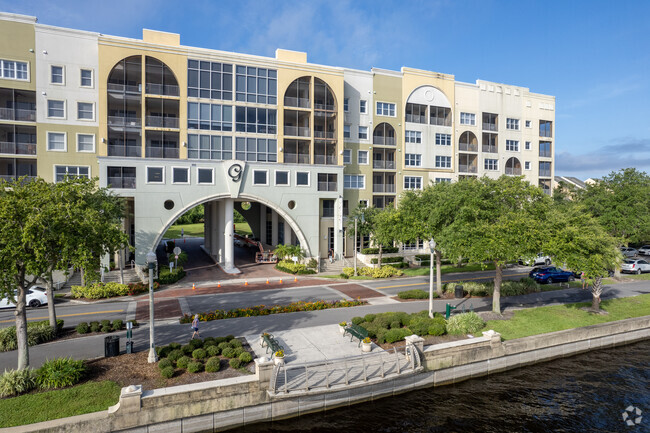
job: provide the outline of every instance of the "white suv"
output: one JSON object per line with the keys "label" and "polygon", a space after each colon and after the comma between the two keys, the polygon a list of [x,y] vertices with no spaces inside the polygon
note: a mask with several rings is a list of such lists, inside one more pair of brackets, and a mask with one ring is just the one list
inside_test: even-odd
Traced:
{"label": "white suv", "polygon": [[529,259],[521,259],[519,260],[519,264],[523,265],[534,266],[539,266],[543,265],[547,266],[551,265],[552,261],[550,257],[549,256],[545,256],[543,253],[539,253],[536,257]]}

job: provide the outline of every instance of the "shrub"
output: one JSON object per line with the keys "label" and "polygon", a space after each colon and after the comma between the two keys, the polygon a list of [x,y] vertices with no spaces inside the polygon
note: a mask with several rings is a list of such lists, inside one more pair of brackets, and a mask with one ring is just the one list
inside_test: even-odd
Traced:
{"label": "shrub", "polygon": [[201,360],[205,359],[207,355],[206,350],[200,348],[198,349],[197,349],[192,352],[192,356],[194,359]]}
{"label": "shrub", "polygon": [[101,331],[104,333],[108,333],[112,332],[113,328],[109,325],[105,325],[107,326],[102,326]]}
{"label": "shrub", "polygon": [[112,325],[111,324],[110,320],[104,319],[105,320],[101,320],[100,323],[102,327],[108,326]]}
{"label": "shrub", "polygon": [[298,275],[307,275],[316,274],[316,271],[311,269],[299,269],[297,272]]}
{"label": "shrub", "polygon": [[[308,271],[306,265],[298,263],[293,264],[293,261],[286,260],[282,260],[277,263],[275,267],[279,271],[293,274],[297,274],[301,271]],[[313,271],[309,270],[309,273],[313,273]]]}
{"label": "shrub", "polygon": [[85,334],[89,332],[90,331],[88,323],[84,322],[82,322],[78,324],[75,329],[77,333],[81,334]]}
{"label": "shrub", "polygon": [[447,321],[447,332],[450,334],[465,334],[477,332],[485,326],[484,321],[474,312],[468,312],[466,313],[456,314]]}
{"label": "shrub", "polygon": [[399,270],[392,266],[388,265],[380,268],[376,268],[372,270],[372,278],[387,278],[395,276],[399,276],[403,275],[403,271]]}
{"label": "shrub", "polygon": [[117,319],[113,321],[112,326],[112,327],[114,331],[118,331],[122,329],[123,327],[123,322],[121,319]]}
{"label": "shrub", "polygon": [[445,334],[446,330],[446,320],[442,317],[435,317],[432,319],[432,323],[429,327],[427,331],[429,335],[436,336],[440,336]]}
{"label": "shrub", "polygon": [[229,341],[225,338],[227,337],[215,337],[214,340],[216,344],[217,345]]}
{"label": "shrub", "polygon": [[230,347],[227,347],[222,350],[222,355],[225,357],[230,358],[234,357],[235,349],[234,349]]}
{"label": "shrub", "polygon": [[228,335],[226,336],[224,341],[230,341],[234,339],[236,337],[233,335]]}
{"label": "shrub", "polygon": [[[363,321],[364,323],[364,318],[357,316],[356,316],[351,319],[351,322],[356,325],[360,325]],[[371,322],[371,321],[366,320],[366,321]]]}
{"label": "shrub", "polygon": [[252,355],[248,352],[244,352],[240,354],[238,358],[243,364],[247,364],[251,362],[252,360]]}
{"label": "shrub", "polygon": [[181,344],[179,343],[173,342],[168,345],[168,347],[169,347],[173,350],[179,349],[181,348]]}
{"label": "shrub", "polygon": [[306,266],[311,269],[315,269],[318,267],[318,263],[316,259],[312,258],[308,261],[308,262]]}
{"label": "shrub", "polygon": [[373,323],[369,322],[363,322],[358,325],[367,330],[369,336],[372,338],[376,337],[377,326]]}
{"label": "shrub", "polygon": [[166,368],[169,367],[173,367],[173,362],[166,358],[162,358],[158,363],[158,366],[161,370]]}
{"label": "shrub", "polygon": [[168,379],[172,378],[175,372],[174,368],[172,366],[168,366],[162,369],[161,370],[161,376],[167,379]]}
{"label": "shrub", "polygon": [[178,368],[185,369],[187,368],[189,363],[192,360],[187,356],[182,356],[177,360],[176,364]]}
{"label": "shrub", "polygon": [[211,345],[206,348],[206,353],[208,357],[214,357],[219,355],[221,351],[220,350],[217,346],[216,346]]}
{"label": "shrub", "polygon": [[100,331],[101,327],[99,323],[99,322],[94,321],[90,323],[90,328],[91,332],[95,333]]}
{"label": "shrub", "polygon": [[233,358],[238,357],[243,353],[245,352],[243,348],[239,347],[241,348],[233,348]]}
{"label": "shrub", "polygon": [[399,319],[402,325],[405,326],[409,326],[411,320],[411,316],[407,313],[403,312],[397,312],[396,315]]}
{"label": "shrub", "polygon": [[169,346],[159,346],[161,347],[156,347],[156,352],[159,358],[166,358],[168,355],[172,350]]}
{"label": "shrub", "polygon": [[387,343],[391,343],[403,340],[407,336],[413,333],[411,331],[409,328],[401,328],[397,329],[391,329],[387,331],[385,335],[385,339]]}
{"label": "shrub", "polygon": [[179,266],[178,268],[175,268],[171,273],[167,267],[160,269],[158,278],[156,281],[159,285],[171,284],[175,283],[180,280],[186,276],[186,271],[184,271],[183,267]]}
{"label": "shrub", "polygon": [[427,335],[429,327],[434,324],[433,320],[428,317],[415,317],[410,321],[409,327],[414,333],[420,336]]}
{"label": "shrub", "polygon": [[[394,263],[399,263],[403,262],[403,257],[382,257],[382,262],[383,264]],[[372,258],[371,261],[372,264],[377,264],[378,262],[378,258]]]}
{"label": "shrub", "polygon": [[373,322],[375,320],[376,316],[376,314],[368,314],[363,317],[363,321],[368,322]]}
{"label": "shrub", "polygon": [[[379,248],[365,248],[361,250],[361,253],[365,255],[370,254],[378,254],[379,252]],[[388,247],[384,246],[383,248],[382,246],[382,254],[395,253],[396,253],[400,250],[396,247]]]}
{"label": "shrub", "polygon": [[40,387],[45,389],[50,388],[59,388],[73,385],[79,382],[83,376],[86,370],[86,366],[82,360],[74,360],[71,358],[55,358],[44,363],[41,368],[37,370],[36,376],[36,380]]}
{"label": "shrub", "polygon": [[381,328],[388,329],[389,326],[391,321],[389,317],[385,316],[387,315],[383,313],[381,314],[377,314],[377,315],[375,319],[372,323]]}
{"label": "shrub", "polygon": [[167,354],[167,359],[172,360],[170,361],[177,362],[182,356],[183,358],[183,352],[179,349],[175,349],[171,351],[170,351],[168,355]]}
{"label": "shrub", "polygon": [[[27,342],[30,346],[43,343],[52,340],[56,337],[56,329],[49,326],[49,321],[41,321],[39,322],[32,322],[27,324]],[[7,328],[0,329],[0,351],[6,351],[15,350],[17,347],[17,338],[15,329],[15,325]]]}
{"label": "shrub", "polygon": [[[398,293],[398,297],[401,299],[428,299],[430,294],[426,291],[419,289],[415,289],[413,290],[403,291]],[[436,298],[439,296],[437,292],[433,292],[433,297]]]}
{"label": "shrub", "polygon": [[20,370],[5,370],[3,374],[0,377],[0,397],[6,397],[21,394],[30,391],[36,387],[35,372],[28,368]]}
{"label": "shrub", "polygon": [[104,283],[98,282],[88,286],[72,286],[71,293],[74,298],[80,298],[95,299],[108,298],[118,296],[126,296],[129,292],[129,286],[115,282]]}
{"label": "shrub", "polygon": [[382,344],[386,342],[386,335],[388,331],[389,330],[383,329],[379,329],[376,335],[377,341],[378,344]]}
{"label": "shrub", "polygon": [[234,368],[235,369],[239,368],[241,366],[241,362],[239,358],[232,358],[234,359],[230,359],[229,362],[230,367]]}
{"label": "shrub", "polygon": [[216,372],[220,370],[220,360],[217,356],[213,356],[208,359],[205,365],[205,371],[208,372]]}
{"label": "shrub", "polygon": [[237,349],[235,348],[240,348],[243,346],[240,340],[236,339],[232,339],[229,343],[231,347]]}
{"label": "shrub", "polygon": [[187,355],[191,354],[195,348],[193,347],[189,344],[181,346],[181,349],[184,354]]}
{"label": "shrub", "polygon": [[228,348],[232,348],[231,347],[228,342],[224,341],[224,342],[219,343],[217,347],[222,351]]}
{"label": "shrub", "polygon": [[202,371],[203,369],[203,364],[200,362],[196,361],[192,361],[188,363],[187,367],[187,371],[190,373],[197,373]]}
{"label": "shrub", "polygon": [[193,339],[188,343],[189,345],[192,349],[192,351],[199,348],[203,347],[203,341],[199,338],[195,339]]}
{"label": "shrub", "polygon": [[390,323],[390,328],[393,329],[401,328],[401,325],[399,321],[394,321]]}
{"label": "shrub", "polygon": [[342,271],[341,276],[345,278],[348,278],[354,275],[354,268],[352,267],[344,267]]}

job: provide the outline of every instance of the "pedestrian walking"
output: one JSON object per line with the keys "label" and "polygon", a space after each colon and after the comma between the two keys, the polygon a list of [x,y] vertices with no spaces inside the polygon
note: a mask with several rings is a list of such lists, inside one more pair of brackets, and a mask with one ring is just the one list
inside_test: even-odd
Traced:
{"label": "pedestrian walking", "polygon": [[328,254],[328,256],[330,263],[333,263],[334,257],[334,251],[333,249],[329,249]]}
{"label": "pedestrian walking", "polygon": [[195,336],[198,337],[200,337],[198,325],[199,323],[199,315],[197,314],[195,314],[194,318],[191,325],[193,332],[191,339],[191,340],[195,338]]}
{"label": "pedestrian walking", "polygon": [[580,277],[582,284],[582,288],[583,290],[589,287],[588,286],[588,285],[584,271],[582,271]]}

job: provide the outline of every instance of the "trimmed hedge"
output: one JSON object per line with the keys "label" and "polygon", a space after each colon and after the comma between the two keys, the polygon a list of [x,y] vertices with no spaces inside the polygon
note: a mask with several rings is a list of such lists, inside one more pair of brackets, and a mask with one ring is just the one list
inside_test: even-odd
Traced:
{"label": "trimmed hedge", "polygon": [[170,273],[169,270],[166,266],[165,268],[161,268],[159,272],[159,277],[155,280],[162,285],[175,283],[180,280],[186,276],[186,271],[181,267],[176,268]]}
{"label": "trimmed hedge", "polygon": [[[429,292],[419,289],[412,289],[414,290],[403,291],[398,293],[398,297],[401,299],[429,299]],[[435,290],[433,293],[433,298],[438,298],[439,296]]]}
{"label": "trimmed hedge", "polygon": [[168,366],[162,369],[161,370],[161,376],[167,379],[169,379],[173,377],[175,372],[174,368],[172,366]]}
{"label": "trimmed hedge", "polygon": [[313,274],[317,273],[313,270],[308,268],[306,265],[298,263],[293,263],[293,261],[287,260],[283,260],[276,263],[275,269],[282,272],[293,274]]}
{"label": "trimmed hedge", "polygon": [[187,371],[190,373],[197,373],[202,371],[204,366],[201,362],[197,361],[192,361],[188,363],[187,367]]}
{"label": "trimmed hedge", "polygon": [[173,367],[173,365],[172,361],[167,358],[162,358],[158,363],[158,368],[162,370],[168,367]]}
{"label": "trimmed hedge", "polygon": [[[131,296],[148,291],[148,285],[142,283],[126,284],[122,284],[115,282],[109,282],[105,283],[97,282],[87,286],[72,286],[71,293],[74,298],[99,299],[121,296]],[[158,289],[160,285],[158,282],[154,282],[154,290]]]}
{"label": "trimmed hedge", "polygon": [[208,372],[216,372],[220,370],[220,360],[218,357],[214,356],[208,359],[205,365],[205,371]]}
{"label": "trimmed hedge", "polygon": [[[379,248],[365,248],[361,250],[361,253],[365,255],[374,254],[378,254],[379,252]],[[389,253],[396,253],[400,250],[396,247],[382,247],[382,254],[384,253],[388,254]]]}

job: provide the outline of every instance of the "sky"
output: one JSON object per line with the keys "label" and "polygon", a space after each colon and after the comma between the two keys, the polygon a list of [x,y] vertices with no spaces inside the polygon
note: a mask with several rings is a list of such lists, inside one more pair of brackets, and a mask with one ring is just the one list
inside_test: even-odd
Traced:
{"label": "sky", "polygon": [[307,51],[309,62],[365,70],[375,67],[396,70],[404,66],[452,74],[460,81],[473,83],[479,79],[526,87],[532,92],[556,96],[555,152],[556,174],[584,179],[604,176],[615,170],[631,167],[650,173],[650,34],[647,29],[650,1],[553,0],[541,1],[445,0],[357,1],[337,0],[306,0],[298,1],[264,0],[213,1],[121,0],[102,1],[0,0],[0,11],[36,16],[39,23],[140,39],[144,28],[179,33],[183,45],[274,57],[276,48]]}

